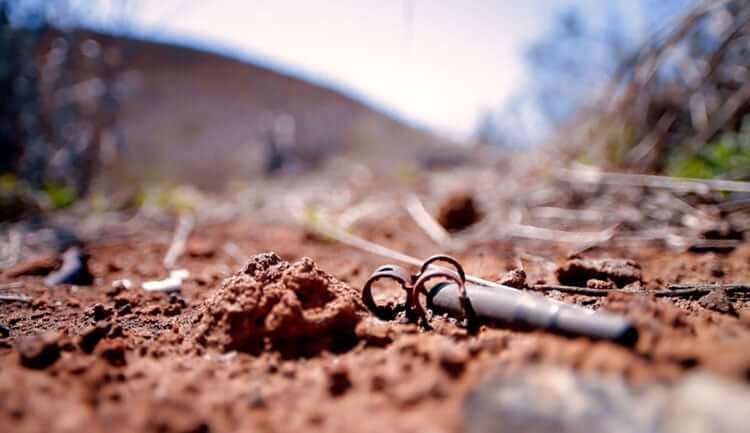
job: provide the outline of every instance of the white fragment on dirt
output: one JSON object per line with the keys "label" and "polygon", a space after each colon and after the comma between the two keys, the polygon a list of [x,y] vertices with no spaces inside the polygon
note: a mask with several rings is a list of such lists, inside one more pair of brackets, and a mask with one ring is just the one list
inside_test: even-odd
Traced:
{"label": "white fragment on dirt", "polygon": [[131,280],[127,279],[119,279],[112,282],[112,287],[118,289],[123,289],[128,290],[132,288],[133,284]]}
{"label": "white fragment on dirt", "polygon": [[179,215],[179,217],[172,241],[162,262],[167,269],[174,267],[177,261],[185,250],[187,241],[195,225],[195,218],[192,214],[184,213]]}
{"label": "white fragment on dirt", "polygon": [[141,286],[144,291],[151,292],[171,292],[180,291],[184,280],[190,276],[189,271],[185,269],[178,269],[170,272],[170,275],[167,279],[159,280],[145,281]]}

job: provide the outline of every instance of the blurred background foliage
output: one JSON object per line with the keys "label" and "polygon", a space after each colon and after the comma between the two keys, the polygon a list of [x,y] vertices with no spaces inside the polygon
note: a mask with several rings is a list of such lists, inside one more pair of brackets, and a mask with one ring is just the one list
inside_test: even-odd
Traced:
{"label": "blurred background foliage", "polygon": [[[641,2],[646,15],[638,31],[626,23],[621,2],[582,2],[580,6],[561,11],[550,31],[527,48],[528,82],[507,104],[484,114],[476,127],[476,140],[496,148],[528,149],[544,141],[553,144],[558,161],[582,161],[609,169],[668,174],[682,177],[750,179],[750,3],[744,0],[632,0]],[[0,216],[2,220],[45,209],[65,208],[90,192],[97,174],[112,166],[113,156],[122,151],[126,139],[118,122],[120,108],[127,95],[120,83],[124,52],[108,48],[78,30],[81,4],[63,0],[0,0]],[[143,203],[143,192],[136,192],[127,202]],[[123,11],[136,3],[122,1]],[[368,135],[367,143],[379,142]]]}
{"label": "blurred background foliage", "polygon": [[[689,177],[722,177],[734,179],[750,179],[747,132],[750,110],[750,3],[741,0],[661,1],[642,0],[647,32],[639,38],[627,27],[616,2],[602,2],[598,17],[577,8],[562,12],[552,32],[528,48],[530,84],[512,104],[496,115],[497,123],[484,119],[477,132],[482,139],[501,144],[517,142],[519,126],[527,131],[541,126],[552,129],[551,140],[563,158],[589,162],[610,169],[622,169]],[[524,104],[533,108],[536,115],[529,116]]]}
{"label": "blurred background foliage", "polygon": [[[70,206],[79,197],[86,195],[98,170],[103,142],[116,140],[116,115],[119,97],[114,79],[120,60],[117,53],[103,52],[98,42],[92,39],[84,39],[76,32],[78,12],[68,0],[24,1],[0,0],[0,128],[0,145],[3,149],[0,169],[3,179],[0,195],[0,206],[8,213],[23,213],[36,208],[58,209]],[[7,203],[25,203],[25,206],[6,206]]]}

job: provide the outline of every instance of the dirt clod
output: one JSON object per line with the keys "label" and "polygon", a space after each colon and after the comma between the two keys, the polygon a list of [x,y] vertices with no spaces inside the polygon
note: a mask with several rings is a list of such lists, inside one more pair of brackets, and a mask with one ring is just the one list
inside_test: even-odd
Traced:
{"label": "dirt clod", "polygon": [[213,243],[206,240],[199,240],[195,239],[197,240],[192,240],[187,243],[186,250],[187,254],[192,257],[205,258],[209,258],[214,256],[216,251],[216,247]]}
{"label": "dirt clod", "polygon": [[592,259],[572,258],[556,269],[556,277],[561,284],[577,286],[586,286],[590,279],[594,279],[606,281],[610,280],[619,287],[623,287],[631,283],[642,281],[642,274],[640,266],[634,260],[622,259],[613,259],[609,258],[601,259]]}
{"label": "dirt clod", "polygon": [[16,348],[19,354],[20,362],[24,367],[35,369],[43,369],[48,367],[55,363],[60,357],[60,349],[58,345],[59,336],[57,332],[46,332],[42,334],[23,338],[18,341]]}
{"label": "dirt clod", "polygon": [[465,366],[469,359],[469,355],[468,350],[455,344],[447,342],[444,342],[438,346],[438,356],[440,365],[451,377],[457,377],[464,371]]}
{"label": "dirt clod", "polygon": [[92,353],[101,339],[103,339],[109,332],[111,328],[111,323],[107,322],[100,322],[95,325],[88,328],[83,332],[79,338],[78,345],[83,352],[88,353]]}
{"label": "dirt clod", "polygon": [[517,268],[509,271],[502,276],[497,282],[500,284],[519,289],[523,289],[527,288],[526,281],[527,276],[526,273],[523,269]]}
{"label": "dirt clod", "polygon": [[439,207],[436,219],[440,225],[450,232],[456,232],[464,229],[474,224],[480,220],[482,216],[478,209],[472,193],[463,191],[454,193],[448,196]]}
{"label": "dirt clod", "polygon": [[382,347],[386,346],[392,342],[392,337],[388,334],[391,328],[389,324],[374,318],[364,318],[356,327],[355,332],[358,338],[366,342],[367,345],[371,346]]}
{"label": "dirt clod", "polygon": [[115,339],[106,341],[99,345],[96,350],[99,356],[113,366],[117,366],[117,367],[126,365],[126,360],[125,356],[127,345],[123,339]]}
{"label": "dirt clod", "polygon": [[205,303],[204,326],[203,333],[207,334],[209,343],[213,342],[226,351],[234,350],[256,354],[267,348],[288,357],[309,356],[324,350],[336,352],[351,348],[356,342],[355,327],[366,311],[356,291],[318,268],[310,258],[304,258],[293,263],[288,263],[272,252],[253,256],[243,269],[225,280],[222,287],[210,296]]}
{"label": "dirt clod", "polygon": [[110,317],[113,312],[112,308],[106,307],[101,304],[96,304],[89,310],[88,315],[96,321],[104,320]]}
{"label": "dirt clod", "polygon": [[725,314],[735,315],[736,312],[732,303],[729,299],[725,290],[721,289],[716,289],[699,300],[699,304],[703,307],[707,309]]}

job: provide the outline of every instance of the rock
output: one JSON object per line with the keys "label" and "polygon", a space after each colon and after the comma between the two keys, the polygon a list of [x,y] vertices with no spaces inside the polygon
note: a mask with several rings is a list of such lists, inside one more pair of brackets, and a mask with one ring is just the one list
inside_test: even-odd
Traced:
{"label": "rock", "polygon": [[707,309],[725,314],[736,315],[736,311],[725,290],[723,289],[714,289],[708,294],[700,298],[698,304]]}
{"label": "rock", "polygon": [[745,385],[730,382],[706,373],[693,373],[674,385],[657,384],[646,386],[632,386],[618,378],[580,375],[564,369],[549,367],[531,367],[516,371],[502,371],[469,393],[464,403],[464,429],[469,433],[480,433],[501,431],[512,433],[541,432],[569,433],[580,432],[617,433],[687,433],[741,433],[746,431],[745,411],[750,405],[750,389]]}
{"label": "rock", "polygon": [[526,282],[527,275],[523,269],[517,268],[509,271],[500,278],[497,283],[507,286],[519,289],[524,289],[527,287]]}
{"label": "rock", "polygon": [[576,286],[585,286],[590,279],[595,279],[605,281],[610,280],[619,287],[623,287],[629,284],[642,281],[642,274],[640,266],[634,261],[626,259],[591,259],[573,258],[557,268],[556,273],[556,277],[561,284]]}
{"label": "rock", "polygon": [[67,249],[62,256],[62,264],[60,268],[54,272],[50,273],[45,279],[45,285],[50,287],[62,284],[81,285],[90,285],[93,281],[93,277],[88,268],[88,256],[80,247],[74,246]]}
{"label": "rock", "polygon": [[480,220],[482,216],[478,209],[472,193],[466,192],[457,192],[450,195],[443,201],[438,210],[436,218],[439,224],[445,228],[448,232],[456,232],[464,229],[474,224]]}
{"label": "rock", "polygon": [[11,331],[10,328],[2,324],[0,324],[0,338],[5,338],[10,336],[11,335]]}
{"label": "rock", "polygon": [[48,367],[55,363],[60,357],[60,349],[58,344],[59,334],[56,332],[47,332],[40,335],[22,338],[18,342],[16,348],[19,354],[21,364],[27,368],[38,369],[43,369]]}
{"label": "rock", "polygon": [[87,315],[92,318],[96,321],[99,321],[107,319],[113,314],[113,309],[110,307],[106,307],[100,303],[96,304],[87,311]]}
{"label": "rock", "polygon": [[100,322],[95,325],[88,328],[81,334],[78,341],[78,345],[83,352],[88,353],[92,353],[101,339],[103,339],[109,332],[112,325],[108,322]]}
{"label": "rock", "polygon": [[750,405],[750,388],[745,384],[737,382],[732,382],[707,373],[698,372],[690,375],[671,389],[665,405],[658,418],[658,426],[657,433],[681,433],[685,432],[696,433],[739,433],[748,431],[746,412]]}
{"label": "rock", "polygon": [[128,279],[120,279],[113,281],[110,287],[106,292],[106,295],[111,298],[114,298],[133,287],[132,281]]}

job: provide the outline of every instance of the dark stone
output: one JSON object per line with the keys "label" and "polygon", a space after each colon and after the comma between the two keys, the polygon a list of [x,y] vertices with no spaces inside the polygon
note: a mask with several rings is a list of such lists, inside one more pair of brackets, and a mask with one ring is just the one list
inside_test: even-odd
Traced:
{"label": "dark stone", "polygon": [[112,325],[108,322],[100,322],[93,326],[86,329],[79,339],[79,346],[82,351],[86,353],[92,353],[101,339],[105,337],[109,332]]}
{"label": "dark stone", "polygon": [[56,271],[49,274],[45,279],[45,285],[49,287],[63,284],[80,285],[90,285],[93,281],[93,277],[88,268],[88,255],[80,248],[76,246],[67,249],[62,255],[62,266]]}

